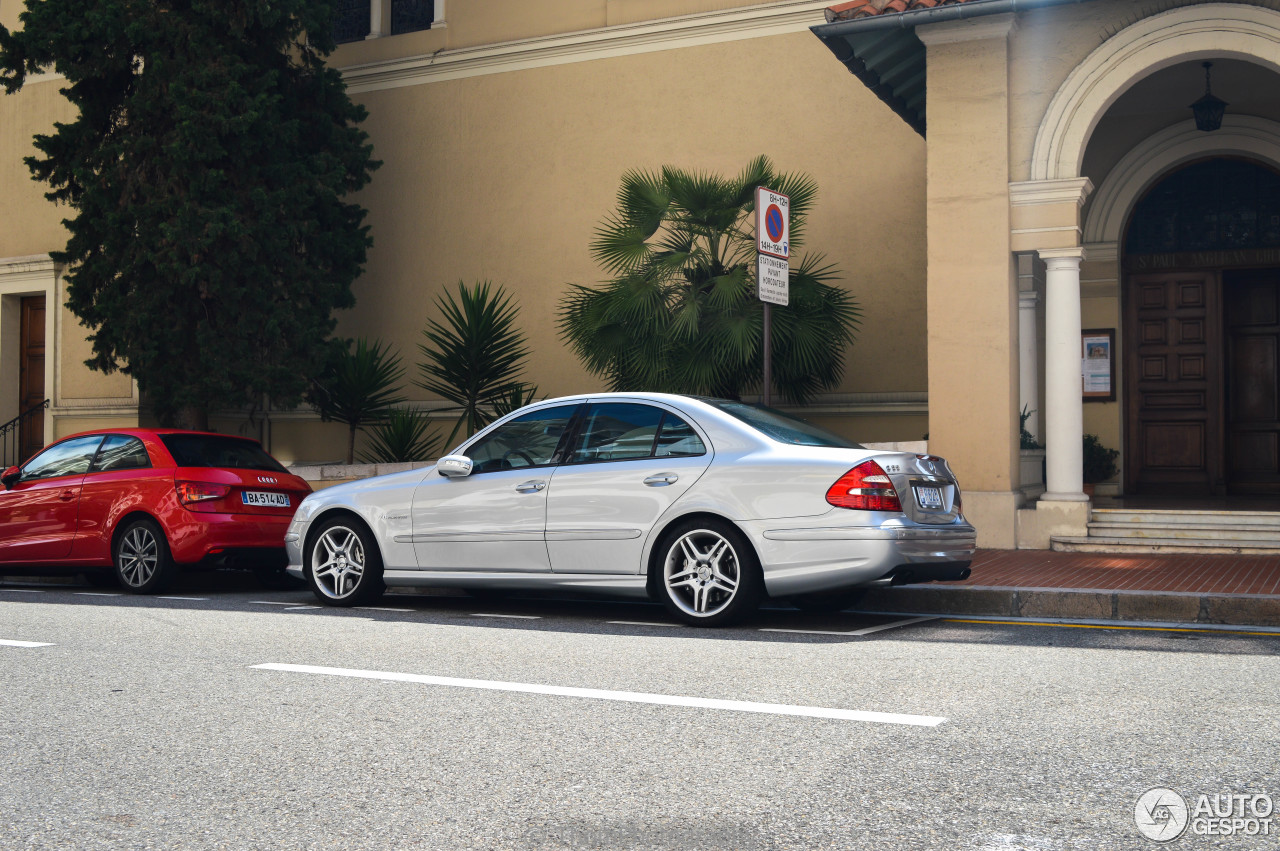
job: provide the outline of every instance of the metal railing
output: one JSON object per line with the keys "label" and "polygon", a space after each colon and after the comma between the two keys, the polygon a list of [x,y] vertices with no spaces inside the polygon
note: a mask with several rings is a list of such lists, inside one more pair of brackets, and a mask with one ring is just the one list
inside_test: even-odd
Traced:
{"label": "metal railing", "polygon": [[20,442],[23,431],[23,426],[30,422],[37,416],[43,416],[43,411],[49,407],[50,399],[45,399],[40,403],[29,408],[7,422],[0,426],[0,471],[18,463],[23,459],[19,457],[23,449]]}

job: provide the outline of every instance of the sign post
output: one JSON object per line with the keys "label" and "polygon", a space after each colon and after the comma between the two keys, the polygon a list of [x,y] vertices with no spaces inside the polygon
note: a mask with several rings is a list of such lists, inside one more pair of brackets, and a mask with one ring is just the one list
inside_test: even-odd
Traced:
{"label": "sign post", "polygon": [[786,306],[789,302],[789,197],[772,191],[764,187],[758,187],[756,191],[757,239],[757,296],[763,303],[763,382],[762,403],[767,406],[771,404],[772,386],[772,370],[771,319],[772,305]]}

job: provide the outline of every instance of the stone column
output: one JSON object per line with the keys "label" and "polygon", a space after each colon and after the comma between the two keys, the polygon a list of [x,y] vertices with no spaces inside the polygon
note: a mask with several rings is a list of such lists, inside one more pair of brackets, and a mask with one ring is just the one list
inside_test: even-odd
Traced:
{"label": "stone column", "polygon": [[371,0],[370,9],[370,31],[365,39],[374,39],[390,35],[390,0]]}
{"label": "stone column", "polygon": [[1082,404],[1080,266],[1084,253],[1082,247],[1042,250],[1038,253],[1046,263],[1046,408],[1045,415],[1047,492],[1041,497],[1041,501],[1088,502],[1088,497],[1083,492],[1082,469],[1083,408]]}
{"label": "stone column", "polygon": [[1026,429],[1038,442],[1041,436],[1039,402],[1039,373],[1037,311],[1040,296],[1033,290],[1018,292],[1019,315],[1019,395],[1020,411],[1027,410],[1031,412],[1025,424]]}

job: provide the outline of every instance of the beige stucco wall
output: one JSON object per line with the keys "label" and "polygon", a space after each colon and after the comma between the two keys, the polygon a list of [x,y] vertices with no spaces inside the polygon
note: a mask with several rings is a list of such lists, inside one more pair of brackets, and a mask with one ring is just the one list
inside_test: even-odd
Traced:
{"label": "beige stucco wall", "polygon": [[[821,188],[804,247],[826,254],[862,307],[864,323],[848,359],[841,392],[926,392],[924,142],[840,65],[812,34],[804,30],[758,37],[720,35],[706,43],[682,40],[680,48],[568,61],[547,67],[504,66],[507,70],[357,93],[371,114],[365,126],[383,166],[357,200],[368,208],[374,243],[365,274],[356,282],[357,308],[340,315],[339,334],[377,337],[394,345],[409,367],[405,391],[412,401],[431,401],[413,384],[422,329],[439,292],[462,281],[493,280],[515,295],[534,355],[528,377],[547,396],[602,388],[564,347],[555,329],[556,304],[571,283],[595,284],[603,275],[587,254],[593,231],[611,210],[624,171],[670,165],[736,175],[754,155],[768,154],[780,170],[808,172]],[[727,0],[547,0],[495,15],[487,4],[451,2],[447,28],[342,46],[332,60],[339,67],[514,39],[536,38],[609,25],[626,29],[637,22],[751,6]],[[0,184],[13,202],[0,207],[0,257],[45,253],[62,247],[61,211],[46,202],[21,161],[32,135],[71,115],[54,82],[31,85],[19,95],[0,97]],[[120,375],[105,377],[82,366],[90,347],[73,315],[61,312],[58,383],[65,398],[85,406],[130,395],[132,382]],[[823,416],[823,424],[862,440],[919,439],[930,427],[923,409],[915,413],[860,411],[855,416]],[[293,460],[335,459],[338,427],[287,417],[272,428],[276,452]]]}
{"label": "beige stucco wall", "polygon": [[1008,73],[1004,34],[999,32],[976,40],[931,42],[928,36],[928,191],[930,451],[948,458],[966,491],[964,510],[978,528],[980,546],[1013,546],[1018,441],[1016,280],[1009,240],[1010,224],[1007,157]]}

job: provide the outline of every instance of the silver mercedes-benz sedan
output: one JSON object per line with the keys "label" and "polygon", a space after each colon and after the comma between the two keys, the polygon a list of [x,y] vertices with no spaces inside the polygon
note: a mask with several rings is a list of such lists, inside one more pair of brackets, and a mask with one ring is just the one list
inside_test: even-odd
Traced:
{"label": "silver mercedes-benz sedan", "polygon": [[314,492],[301,503],[286,536],[290,573],[307,581],[320,602],[340,606],[368,604],[390,586],[455,587],[481,594],[555,588],[661,600],[675,617],[689,624],[713,626],[730,623],[754,611],[763,597],[786,597],[806,608],[839,608],[851,601],[849,592],[870,586],[968,578],[976,531],[962,516],[959,485],[943,458],[868,449],[783,413],[734,401],[652,393],[607,393],[543,400],[498,420],[429,468],[357,481]]}

